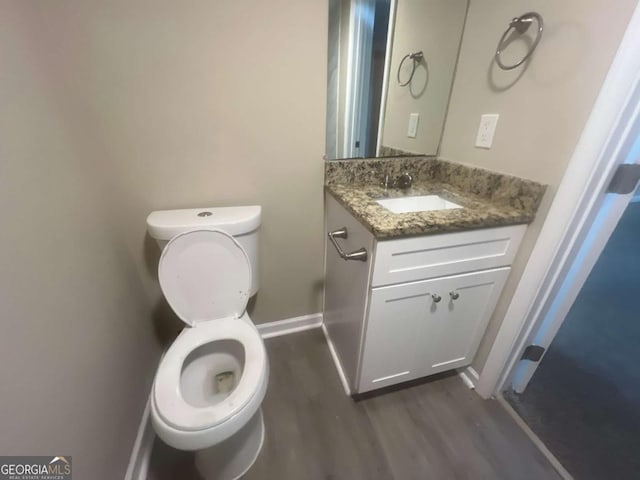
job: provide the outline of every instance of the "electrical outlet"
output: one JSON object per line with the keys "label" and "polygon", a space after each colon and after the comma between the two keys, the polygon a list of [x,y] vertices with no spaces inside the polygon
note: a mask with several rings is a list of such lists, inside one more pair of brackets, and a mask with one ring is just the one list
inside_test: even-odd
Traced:
{"label": "electrical outlet", "polygon": [[409,117],[409,122],[408,126],[407,137],[412,138],[416,138],[417,134],[417,130],[419,121],[419,114],[417,113],[411,113]]}
{"label": "electrical outlet", "polygon": [[482,148],[491,148],[497,124],[499,118],[499,114],[483,114],[481,118],[477,134],[475,146]]}

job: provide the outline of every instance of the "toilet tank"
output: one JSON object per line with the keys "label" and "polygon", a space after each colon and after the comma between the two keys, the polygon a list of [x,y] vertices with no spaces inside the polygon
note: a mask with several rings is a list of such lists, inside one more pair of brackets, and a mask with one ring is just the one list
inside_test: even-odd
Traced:
{"label": "toilet tank", "polygon": [[152,212],[147,218],[147,229],[151,237],[157,241],[161,249],[176,235],[189,231],[203,229],[214,229],[221,230],[233,236],[242,246],[248,255],[252,271],[251,296],[256,293],[259,287],[258,246],[259,230],[261,223],[261,206],[240,206],[236,207],[224,207],[185,209],[157,211]]}

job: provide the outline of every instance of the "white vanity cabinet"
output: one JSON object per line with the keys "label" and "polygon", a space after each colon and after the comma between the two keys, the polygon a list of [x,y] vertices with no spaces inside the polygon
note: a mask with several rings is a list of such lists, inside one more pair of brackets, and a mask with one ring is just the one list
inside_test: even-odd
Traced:
{"label": "white vanity cabinet", "polygon": [[335,238],[337,244],[346,254],[364,247],[368,254],[366,260],[344,260],[328,237],[326,242],[324,328],[352,394],[360,393],[469,365],[472,361],[508,275],[511,263],[526,228],[522,225],[376,241],[373,235],[351,215],[332,196],[326,195],[326,233],[347,229],[347,238]]}

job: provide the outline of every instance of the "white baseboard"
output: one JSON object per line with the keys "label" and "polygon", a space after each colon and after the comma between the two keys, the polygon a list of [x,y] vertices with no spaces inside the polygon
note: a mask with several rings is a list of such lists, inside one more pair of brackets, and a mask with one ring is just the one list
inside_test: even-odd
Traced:
{"label": "white baseboard", "polygon": [[125,480],[147,480],[148,472],[152,449],[155,438],[155,433],[151,424],[150,417],[150,406],[149,401],[147,401],[139,426],[137,435],[134,444],[127,470],[125,474]]}
{"label": "white baseboard", "polygon": [[342,385],[347,396],[351,395],[351,390],[347,379],[334,346],[329,336],[326,328],[323,323],[321,326],[323,332],[330,352],[333,360]]}
{"label": "white baseboard", "polygon": [[264,339],[298,332],[321,327],[323,319],[322,313],[316,313],[272,322],[257,324],[256,326],[261,335]]}
{"label": "white baseboard", "polygon": [[458,374],[462,380],[469,389],[475,389],[476,384],[479,378],[479,375],[472,366],[468,366],[457,370]]}

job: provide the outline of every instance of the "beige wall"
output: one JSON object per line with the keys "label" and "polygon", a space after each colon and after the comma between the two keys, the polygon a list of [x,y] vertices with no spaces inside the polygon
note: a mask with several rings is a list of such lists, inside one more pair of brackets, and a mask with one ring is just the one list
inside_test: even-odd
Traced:
{"label": "beige wall", "polygon": [[119,192],[131,207],[131,245],[141,246],[146,213],[154,209],[212,205],[262,204],[263,208],[260,291],[250,312],[256,324],[321,311],[322,267],[322,230],[322,193],[326,81],[327,11],[325,2],[282,0],[271,2],[202,2],[151,1],[121,2],[117,8],[100,1],[102,12],[96,12],[92,44],[79,68],[93,72],[85,95],[105,136],[105,143],[117,145],[109,154]]}
{"label": "beige wall", "polygon": [[[396,12],[391,61],[383,134],[382,145],[405,151],[433,155],[437,154],[448,104],[450,90],[457,59],[458,48],[464,24],[468,0],[398,0]],[[417,67],[411,84],[404,87],[400,86],[397,80],[398,68],[404,56],[417,51],[423,51],[425,60]],[[416,138],[406,137],[410,113],[418,113],[420,116]],[[410,76],[412,61],[408,59],[404,62],[400,80],[406,81]]]}
{"label": "beige wall", "polygon": [[[545,20],[544,36],[529,66],[507,72],[498,69],[492,60],[496,45],[511,18],[532,9],[531,2],[523,0],[471,0],[460,56],[441,148],[441,156],[446,159],[515,175],[549,184],[550,188],[535,222],[530,226],[506,287],[475,361],[475,367],[482,367],[538,234],[551,201],[607,72],[637,0],[619,0],[613,7],[610,1],[602,0],[538,0],[534,8]],[[492,148],[488,150],[473,148],[480,116],[484,113],[499,113],[500,117]],[[516,41],[504,60],[513,60],[522,46]]]}
{"label": "beige wall", "polygon": [[74,0],[52,4],[46,16],[52,30],[66,32],[53,39],[66,58],[68,92],[74,96],[85,121],[84,133],[95,146],[93,161],[107,165],[111,189],[122,205],[122,214],[127,226],[127,242],[152,302],[159,298],[155,271],[158,252],[153,242],[145,241],[145,217],[151,210],[202,206],[258,204],[263,206],[261,249],[261,288],[250,312],[256,324],[321,311],[322,252],[322,193],[326,81],[327,5],[312,1],[232,2],[146,0],[107,2]]}
{"label": "beige wall", "polygon": [[3,112],[0,116],[0,216],[3,220],[0,255],[0,308],[2,323],[0,338],[0,416],[2,420],[0,451],[4,455],[73,455],[74,478],[110,479],[123,477],[160,351],[153,329],[152,313],[119,220],[107,207],[113,197],[101,171],[78,133],[76,104],[59,85],[61,53],[51,41],[42,15],[28,2],[0,2],[0,64],[0,102]]}
{"label": "beige wall", "polygon": [[3,454],[72,454],[78,478],[122,478],[154,371],[168,318],[173,329],[178,327],[162,301],[156,279],[157,246],[145,235],[145,217],[151,210],[208,205],[262,204],[263,210],[261,290],[250,312],[257,323],[320,311],[322,286],[322,199],[326,69],[327,11],[325,2],[287,0],[230,2],[147,0],[37,2],[20,0],[0,2],[0,64],[0,98],[3,113],[0,117],[0,211],[4,220],[0,282],[1,310],[6,332],[0,336],[3,434],[0,447]]}

